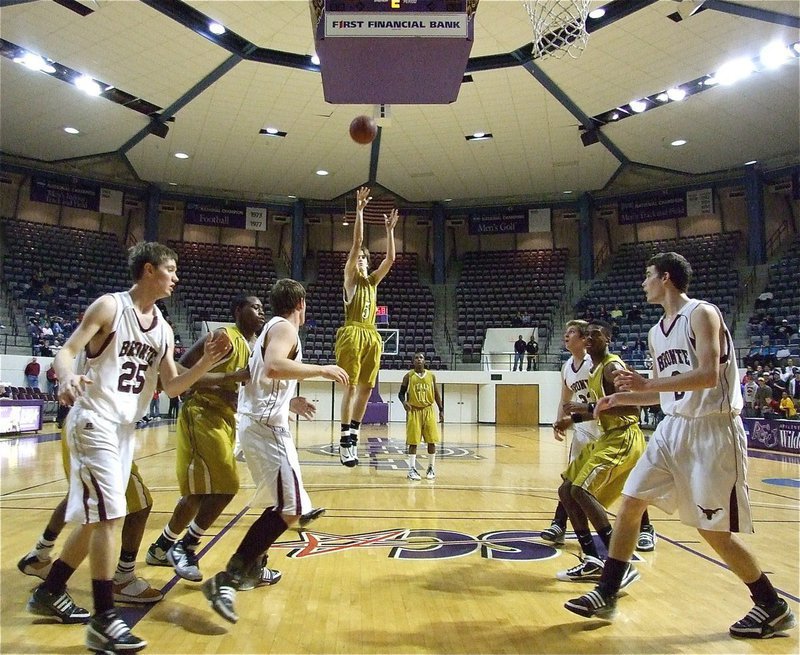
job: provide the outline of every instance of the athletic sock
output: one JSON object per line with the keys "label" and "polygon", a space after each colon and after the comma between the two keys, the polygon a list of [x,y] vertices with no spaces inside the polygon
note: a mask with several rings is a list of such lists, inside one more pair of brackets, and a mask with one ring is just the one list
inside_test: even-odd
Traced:
{"label": "athletic sock", "polygon": [[410,454],[409,457],[409,469],[415,469],[416,467],[416,454]]}
{"label": "athletic sock", "polygon": [[340,445],[344,446],[348,446],[350,443],[350,423],[340,423]]}
{"label": "athletic sock", "polygon": [[114,608],[113,597],[113,580],[98,580],[92,579],[92,591],[95,613],[98,615]]}
{"label": "athletic sock", "polygon": [[351,420],[349,428],[350,439],[351,445],[357,445],[360,433],[361,421]]}
{"label": "athletic sock", "polygon": [[236,552],[229,562],[227,569],[228,573],[235,577],[241,576],[241,572],[248,570],[252,563],[264,553],[288,528],[280,513],[271,509],[264,512],[251,526],[239,546]]}
{"label": "athletic sock", "polygon": [[644,510],[640,524],[640,532],[644,530],[647,527],[652,527],[651,524],[648,511]]}
{"label": "athletic sock", "polygon": [[590,531],[588,530],[575,531],[576,536],[583,552],[587,556],[598,558],[598,552]]}
{"label": "athletic sock", "polygon": [[28,555],[35,556],[40,560],[46,560],[48,559],[57,539],[59,533],[54,533],[48,529],[46,529],[41,537],[38,539],[34,548]]}
{"label": "athletic sock", "polygon": [[551,522],[553,524],[555,524],[562,528],[562,530],[566,530],[568,516],[563,504],[559,501],[555,511],[554,516]]}
{"label": "athletic sock", "polygon": [[611,537],[613,530],[612,526],[609,525],[597,531],[598,535],[602,541],[608,551],[610,545]]}
{"label": "athletic sock", "polygon": [[428,456],[429,462],[428,466],[430,469],[434,469],[436,456],[436,455],[435,451],[434,453],[429,453]]}
{"label": "athletic sock", "polygon": [[53,564],[43,584],[43,588],[52,593],[62,593],[66,588],[67,582],[75,570],[59,558]]}
{"label": "athletic sock", "polygon": [[609,557],[605,563],[598,589],[605,598],[615,596],[618,592],[624,575],[629,565],[629,562],[616,559]]}
{"label": "athletic sock", "polygon": [[778,596],[772,584],[765,574],[762,572],[761,576],[755,581],[747,585],[755,602],[759,604],[763,604],[769,606],[774,605],[778,600]]}
{"label": "athletic sock", "polygon": [[114,581],[118,583],[125,582],[131,579],[134,573],[137,554],[135,551],[131,551],[121,550],[119,559],[116,571],[114,575]]}
{"label": "athletic sock", "polygon": [[185,546],[193,551],[199,544],[201,539],[205,534],[205,530],[197,525],[196,520],[193,520],[188,527],[187,532],[182,540]]}

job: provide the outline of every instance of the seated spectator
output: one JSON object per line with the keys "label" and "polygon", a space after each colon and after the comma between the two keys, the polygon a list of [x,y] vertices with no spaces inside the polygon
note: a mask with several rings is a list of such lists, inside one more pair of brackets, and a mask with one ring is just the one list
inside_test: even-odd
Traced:
{"label": "seated spectator", "polygon": [[610,317],[613,319],[619,319],[623,316],[623,312],[618,303],[616,304],[615,304],[613,309],[609,312]]}
{"label": "seated spectator", "polygon": [[642,316],[641,311],[635,303],[628,312],[627,316],[627,320],[629,324],[638,323],[641,321]]}
{"label": "seated spectator", "polygon": [[46,320],[43,325],[41,329],[41,336],[46,339],[48,338],[52,338],[54,335],[50,322]]}
{"label": "seated spectator", "polygon": [[757,415],[763,416],[769,409],[769,404],[772,398],[772,389],[767,385],[764,377],[759,377],[757,380],[758,388],[756,392],[754,404],[754,409]]}
{"label": "seated spectator", "polygon": [[744,381],[742,387],[742,391],[744,402],[744,409],[743,413],[745,417],[752,417],[756,415],[755,408],[756,393],[758,389],[758,385],[753,378],[751,372],[748,372],[744,377]]}
{"label": "seated spectator", "polygon": [[775,328],[775,337],[784,341],[784,342],[788,342],[790,336],[796,332],[796,328],[790,324],[789,325],[788,319],[782,319],[780,323]]}
{"label": "seated spectator", "polygon": [[783,418],[790,419],[794,419],[797,413],[795,407],[794,403],[788,392],[784,391],[779,405],[780,411]]}
{"label": "seated spectator", "polygon": [[522,315],[520,311],[517,311],[515,315],[512,317],[511,322],[511,326],[514,327],[522,327]]}
{"label": "seated spectator", "polygon": [[530,313],[526,311],[522,315],[522,326],[525,327],[530,327],[532,321]]}
{"label": "seated spectator", "polygon": [[67,280],[66,285],[66,295],[69,297],[75,297],[80,295],[81,289],[79,281],[73,276]]}
{"label": "seated spectator", "polygon": [[767,309],[769,308],[774,297],[773,292],[765,292],[760,294],[754,304],[755,309]]}
{"label": "seated spectator", "polygon": [[597,318],[604,321],[609,322],[612,317],[606,308],[605,305],[601,305],[599,309],[597,314]]}

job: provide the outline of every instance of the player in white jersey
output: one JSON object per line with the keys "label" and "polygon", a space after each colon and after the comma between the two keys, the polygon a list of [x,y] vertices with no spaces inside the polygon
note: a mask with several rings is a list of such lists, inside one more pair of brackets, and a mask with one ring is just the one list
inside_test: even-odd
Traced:
{"label": "player in white jersey", "polygon": [[274,284],[270,293],[270,302],[274,318],[267,323],[254,346],[249,361],[250,379],[239,392],[237,431],[247,464],[257,488],[251,505],[266,508],[249,529],[224,570],[203,583],[202,590],[214,610],[225,619],[233,623],[238,620],[234,605],[236,589],[250,588],[249,584],[263,569],[263,557],[274,542],[312,506],[303,485],[297,452],[289,428],[289,412],[308,418],[312,418],[317,408],[303,397],[295,396],[296,381],[318,376],[347,386],[349,379],[345,370],[335,365],[323,366],[303,364],[298,330],[305,320],[305,290],[298,281],[283,278]]}
{"label": "player in white jersey", "polygon": [[613,618],[617,593],[631,556],[640,515],[650,503],[672,514],[677,507],[682,522],[693,527],[748,588],[756,606],[729,628],[730,636],[742,638],[768,638],[795,626],[796,620],[785,600],[780,598],[754,557],[734,532],[753,532],[746,482],[747,451],[745,434],[740,415],[742,400],[733,341],[717,306],[691,299],[686,295],[692,272],[689,262],[677,252],[655,254],[648,262],[643,287],[648,302],[664,306],[664,316],[650,331],[650,351],[654,362],[652,378],[648,379],[632,371],[619,371],[614,382],[618,392],[597,401],[596,413],[622,405],[649,405],[660,403],[666,416],[653,433],[647,448],[626,482],[610,545],[609,556],[596,590],[566,603],[566,609],[586,617]]}
{"label": "player in white jersey", "polygon": [[[565,323],[564,344],[570,355],[561,370],[562,386],[553,428],[556,440],[565,441],[567,428],[573,427],[573,435],[568,454],[569,463],[573,461],[584,445],[597,439],[599,435],[599,427],[597,421],[588,421],[574,424],[569,414],[564,409],[565,404],[571,401],[585,403],[590,402],[588,386],[589,372],[592,366],[592,361],[585,348],[588,323],[583,320],[572,320]],[[567,514],[563,504],[559,501],[549,528],[541,532],[541,538],[545,541],[558,545],[564,544],[567,521]]]}
{"label": "player in white jersey", "polygon": [[[59,559],[54,562],[44,582],[37,587],[28,603],[28,611],[66,623],[88,623],[85,645],[93,651],[141,650],[147,642],[133,635],[114,609],[113,586],[118,518],[127,515],[125,493],[131,469],[135,423],[145,412],[159,377],[165,391],[172,397],[184,391],[214,364],[231,346],[226,336],[209,340],[203,355],[195,366],[178,376],[173,353],[173,334],[154,302],[170,295],[177,281],[175,252],[165,246],[151,242],[141,242],[129,250],[129,265],[134,283],[129,291],[101,296],[89,306],[82,321],[55,358],[54,365],[59,381],[59,401],[73,407],[66,420],[66,434],[70,457],[70,486],[66,519],[81,524],[69,535]],[[66,591],[67,581],[88,553],[95,613],[90,620],[89,611],[76,606]],[[75,360],[85,348],[86,363],[81,372],[75,370]]]}

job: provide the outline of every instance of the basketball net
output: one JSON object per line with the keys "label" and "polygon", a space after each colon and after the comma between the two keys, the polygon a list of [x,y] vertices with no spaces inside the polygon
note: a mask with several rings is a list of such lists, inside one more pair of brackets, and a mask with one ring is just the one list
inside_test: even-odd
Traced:
{"label": "basketball net", "polygon": [[532,25],[533,31],[532,54],[534,58],[561,58],[566,54],[573,58],[578,58],[585,48],[588,40],[588,33],[586,29],[586,21],[589,9],[589,0],[522,0]]}

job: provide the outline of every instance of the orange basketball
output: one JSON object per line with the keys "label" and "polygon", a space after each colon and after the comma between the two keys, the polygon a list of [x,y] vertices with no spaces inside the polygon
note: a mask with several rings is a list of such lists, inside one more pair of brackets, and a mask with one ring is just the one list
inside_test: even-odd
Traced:
{"label": "orange basketball", "polygon": [[363,145],[370,144],[375,138],[377,134],[377,125],[374,119],[365,115],[361,115],[354,118],[351,123],[349,129],[350,136],[355,142]]}

